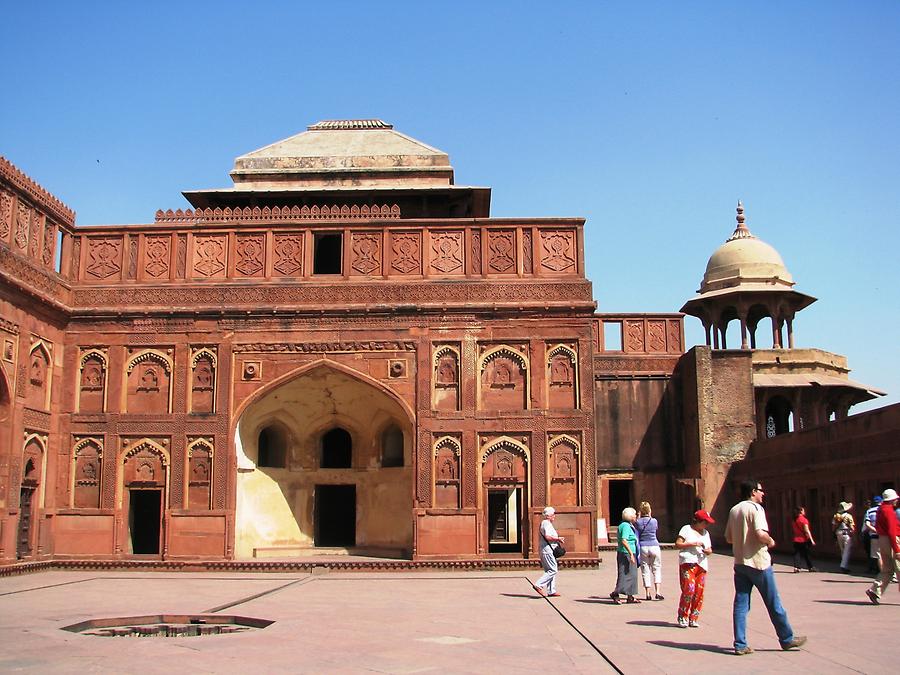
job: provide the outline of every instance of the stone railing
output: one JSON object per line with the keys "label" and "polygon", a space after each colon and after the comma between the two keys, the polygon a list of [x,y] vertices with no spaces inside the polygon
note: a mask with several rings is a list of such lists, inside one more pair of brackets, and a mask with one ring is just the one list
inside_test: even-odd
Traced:
{"label": "stone railing", "polygon": [[[157,214],[157,225],[77,228],[71,248],[72,279],[80,284],[160,284],[222,280],[247,282],[287,280],[311,280],[330,283],[342,280],[389,279],[405,280],[424,279],[522,278],[583,279],[583,220],[577,219],[442,221],[408,220],[384,223],[400,216],[396,207],[377,207],[390,210],[390,215],[339,214],[332,223],[331,208],[326,218],[291,209],[289,216],[264,209],[240,210],[241,226],[234,224],[235,212],[200,210]],[[223,220],[198,229],[197,224],[219,218]],[[253,226],[244,219],[266,221]],[[372,222],[359,222],[367,216]]]}

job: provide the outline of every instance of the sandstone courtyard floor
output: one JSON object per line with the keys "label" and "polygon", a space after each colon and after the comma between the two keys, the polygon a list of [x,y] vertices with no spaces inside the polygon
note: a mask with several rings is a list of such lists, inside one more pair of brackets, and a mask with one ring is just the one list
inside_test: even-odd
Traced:
{"label": "sandstone courtyard floor", "polygon": [[[780,594],[796,633],[809,636],[807,646],[796,652],[782,652],[758,595],[754,595],[747,633],[755,654],[737,658],[731,650],[731,557],[713,555],[700,628],[682,630],[674,624],[677,600],[676,553],[664,552],[664,601],[616,606],[607,598],[615,580],[615,566],[607,552],[597,570],[560,571],[560,598],[542,599],[530,587],[538,572],[433,572],[285,574],[103,573],[51,571],[0,579],[0,670],[64,673],[429,673],[524,673],[528,672],[721,673],[880,673],[895,669],[900,655],[900,593],[895,583],[880,606],[872,606],[863,594],[871,580],[864,575],[837,575],[835,565],[825,565],[824,572],[795,574],[785,565],[776,566]],[[192,614],[217,612],[273,620],[268,628],[235,634],[169,638],[98,637],[68,632],[60,628],[88,619],[157,614]]]}

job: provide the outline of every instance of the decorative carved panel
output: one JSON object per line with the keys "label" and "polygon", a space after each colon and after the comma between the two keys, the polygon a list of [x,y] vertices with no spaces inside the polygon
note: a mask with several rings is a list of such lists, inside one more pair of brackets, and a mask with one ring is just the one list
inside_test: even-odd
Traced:
{"label": "decorative carved panel", "polygon": [[574,271],[576,263],[575,250],[575,231],[564,230],[562,231],[541,231],[541,238],[542,246],[541,267],[555,272]]}
{"label": "decorative carved panel", "polygon": [[431,233],[431,251],[430,269],[435,273],[446,275],[464,274],[463,255],[463,231],[444,231]]}
{"label": "decorative carved panel", "polygon": [[376,232],[351,232],[351,249],[352,253],[351,266],[351,276],[365,275],[381,274],[381,235]]}
{"label": "decorative carved panel", "polygon": [[26,401],[29,407],[42,410],[47,408],[50,383],[51,367],[52,361],[48,346],[39,341],[32,346],[29,356]]}
{"label": "decorative carved panel", "polygon": [[215,348],[192,348],[191,365],[191,413],[210,413],[214,412],[216,372],[216,357]]}
{"label": "decorative carved panel", "polygon": [[487,485],[495,484],[504,485],[525,484],[527,480],[527,457],[524,444],[502,437],[496,440],[484,439],[482,449],[482,482]]}
{"label": "decorative carved panel", "polygon": [[227,240],[226,235],[207,235],[205,236],[196,236],[194,240],[194,249],[192,269],[195,275],[206,278],[221,278],[225,276],[226,264],[226,254]]}
{"label": "decorative carved panel", "polygon": [[24,202],[20,201],[18,203],[13,242],[20,251],[27,251],[29,229],[30,213],[29,207]]}
{"label": "decorative carved panel", "polygon": [[481,235],[479,231],[472,231],[472,274],[482,274],[482,264]]}
{"label": "decorative carved panel", "polygon": [[128,237],[128,264],[126,277],[129,279],[135,279],[137,274],[138,254],[138,246],[139,240],[138,235],[133,235]]}
{"label": "decorative carved panel", "polygon": [[681,325],[679,320],[670,320],[668,323],[668,342],[667,340],[668,351],[672,353],[680,353],[683,349],[681,341]]}
{"label": "decorative carved panel", "polygon": [[167,459],[163,450],[155,443],[145,440],[139,441],[133,444],[126,440],[131,446],[126,452],[124,458],[124,487],[156,487],[161,488],[165,487]]}
{"label": "decorative carved panel", "polygon": [[74,465],[73,490],[72,503],[75,508],[99,508],[102,464],[102,454],[103,443],[101,437],[76,437],[73,451]]}
{"label": "decorative carved panel", "polygon": [[273,268],[276,275],[285,276],[302,276],[303,246],[303,233],[299,233],[276,234],[274,238],[274,261]]}
{"label": "decorative carved panel", "polygon": [[177,278],[182,279],[186,277],[187,238],[187,235],[178,235],[177,244],[176,267],[176,274]]}
{"label": "decorative carved panel", "polygon": [[523,272],[527,274],[533,273],[533,248],[532,233],[530,229],[524,229],[522,234],[523,248]]}
{"label": "decorative carved panel", "polygon": [[105,411],[105,390],[107,379],[107,357],[106,350],[94,349],[82,349],[80,357],[79,404],[79,412],[86,413],[100,413]]}
{"label": "decorative carved panel", "polygon": [[421,233],[417,232],[399,233],[393,231],[390,235],[391,241],[391,268],[402,275],[421,274],[422,266]]}
{"label": "decorative carved panel", "polygon": [[31,258],[37,259],[40,253],[41,235],[43,221],[43,217],[38,210],[32,210],[31,217],[29,243],[29,254]]}
{"label": "decorative carved panel", "polygon": [[85,270],[88,275],[97,279],[103,280],[119,274],[121,270],[122,246],[122,238],[87,238],[87,258]]}
{"label": "decorative carved panel", "polygon": [[666,352],[666,328],[664,320],[647,320],[647,335],[648,351],[655,352]]}
{"label": "decorative carved panel", "polygon": [[235,252],[236,256],[235,271],[238,275],[248,277],[260,277],[264,271],[265,261],[265,234],[254,234],[252,235],[238,235],[236,239]]}
{"label": "decorative carved panel", "polygon": [[524,354],[507,346],[487,350],[479,360],[480,380],[480,393],[479,408],[485,410],[505,411],[522,410],[528,408],[528,362]]}
{"label": "decorative carved panel", "polygon": [[552,409],[572,409],[578,407],[577,386],[577,353],[573,345],[557,345],[548,347],[547,371],[548,395],[548,406]]}
{"label": "decorative carved panel", "polygon": [[515,245],[515,232],[511,230],[488,230],[488,266],[490,271],[494,273],[509,274],[516,273]]}
{"label": "decorative carved panel", "polygon": [[434,470],[435,474],[434,507],[439,508],[459,508],[461,503],[460,486],[460,471],[461,445],[459,439],[456,435],[444,435],[436,438],[434,445]]}
{"label": "decorative carved panel", "polygon": [[550,503],[556,506],[578,506],[578,498],[580,445],[574,437],[567,435],[557,435],[550,438],[548,443],[550,458]]}
{"label": "decorative carved panel", "polygon": [[436,410],[449,411],[459,410],[460,402],[460,353],[458,344],[452,345],[435,345],[433,372],[432,408]]}
{"label": "decorative carved panel", "polygon": [[640,320],[628,320],[624,322],[624,338],[625,342],[624,349],[625,352],[645,352],[644,327],[644,322]]}
{"label": "decorative carved panel", "polygon": [[164,279],[169,276],[170,266],[170,254],[171,238],[167,236],[158,236],[145,238],[145,261],[144,270],[145,276],[155,279]]}
{"label": "decorative carved panel", "polygon": [[11,194],[4,191],[0,191],[0,241],[7,243],[8,241],[11,228],[10,223],[12,215],[12,208],[13,198]]}
{"label": "decorative carved panel", "polygon": [[41,261],[44,265],[49,267],[53,265],[54,259],[54,254],[56,242],[56,227],[52,222],[46,221],[44,229],[43,241]]}
{"label": "decorative carved panel", "polygon": [[210,506],[211,483],[213,464],[213,438],[188,438],[188,508],[192,510],[208,510]]}
{"label": "decorative carved panel", "polygon": [[158,350],[130,351],[127,368],[127,392],[126,409],[128,413],[149,414],[170,412],[170,386],[172,373],[171,348],[165,352]]}

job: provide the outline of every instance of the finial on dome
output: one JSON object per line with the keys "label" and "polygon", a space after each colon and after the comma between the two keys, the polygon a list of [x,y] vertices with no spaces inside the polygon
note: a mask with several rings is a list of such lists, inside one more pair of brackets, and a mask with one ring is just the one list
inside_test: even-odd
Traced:
{"label": "finial on dome", "polygon": [[736,216],[737,226],[731,236],[727,241],[731,241],[736,239],[749,238],[755,238],[753,234],[748,229],[745,224],[744,208],[741,200],[739,199],[736,210],[737,214]]}

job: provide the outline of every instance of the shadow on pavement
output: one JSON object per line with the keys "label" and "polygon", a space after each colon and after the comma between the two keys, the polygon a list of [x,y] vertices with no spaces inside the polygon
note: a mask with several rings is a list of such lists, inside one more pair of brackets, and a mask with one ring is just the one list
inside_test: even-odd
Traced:
{"label": "shadow on pavement", "polygon": [[507,597],[521,598],[534,599],[543,599],[543,596],[535,594],[527,594],[521,593],[523,594],[507,593],[501,593],[500,595]]}
{"label": "shadow on pavement", "polygon": [[822,579],[821,581],[825,583],[846,584],[871,584],[873,580],[869,579]]}
{"label": "shadow on pavement", "polygon": [[721,654],[729,654],[733,655],[733,648],[723,647],[719,645],[715,645],[696,643],[683,643],[664,640],[651,640],[647,643],[660,646],[673,648],[692,651],[706,651]]}
{"label": "shadow on pavement", "polygon": [[660,627],[668,627],[677,628],[678,626],[677,622],[673,622],[654,620],[637,620],[625,622],[631,625],[647,626]]}
{"label": "shadow on pavement", "polygon": [[[863,600],[814,600],[814,602],[828,604],[845,605],[854,606],[871,605],[872,603],[867,599]],[[883,602],[879,604],[887,604]]]}
{"label": "shadow on pavement", "polygon": [[[603,604],[612,605],[616,604],[610,599],[606,598],[600,598],[593,596],[591,598],[585,599],[577,599],[576,602],[591,604]],[[622,605],[627,604],[623,600]]]}

